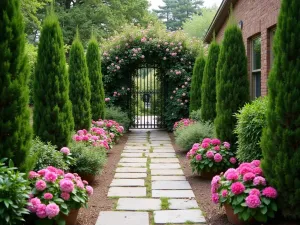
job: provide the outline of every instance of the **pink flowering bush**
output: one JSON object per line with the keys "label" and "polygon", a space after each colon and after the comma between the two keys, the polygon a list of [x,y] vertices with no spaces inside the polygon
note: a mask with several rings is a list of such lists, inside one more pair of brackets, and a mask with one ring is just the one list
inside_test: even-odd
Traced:
{"label": "pink flowering bush", "polygon": [[77,174],[67,173],[55,167],[50,166],[46,168],[38,171],[30,171],[28,178],[32,187],[30,197],[28,201],[28,209],[31,213],[36,215],[40,220],[55,220],[58,224],[63,220],[61,214],[68,215],[71,209],[78,209],[84,206],[87,207],[88,197],[93,194],[93,190],[91,186],[89,186],[87,181],[82,180]]}
{"label": "pink flowering bush", "polygon": [[190,159],[190,164],[192,168],[193,172],[197,172],[199,175],[202,172],[219,172],[231,167],[235,165],[237,161],[236,160],[233,153],[230,149],[230,145],[227,141],[222,143],[219,139],[214,139],[206,138],[200,143],[195,143],[192,148],[187,154],[187,158]]}
{"label": "pink flowering bush", "polygon": [[196,123],[197,122],[193,120],[188,118],[185,118],[181,119],[181,120],[174,123],[173,129],[175,133],[179,131],[185,127],[186,127],[192,124]]}
{"label": "pink flowering bush", "polygon": [[239,219],[246,221],[252,218],[259,222],[267,222],[268,218],[273,218],[277,209],[276,199],[277,197],[277,191],[272,187],[268,186],[266,180],[263,176],[263,173],[260,167],[260,160],[255,160],[250,163],[243,163],[236,169],[230,168],[223,174],[215,176],[212,180],[211,185],[212,201],[221,206],[225,204],[232,206],[234,213],[238,215]]}

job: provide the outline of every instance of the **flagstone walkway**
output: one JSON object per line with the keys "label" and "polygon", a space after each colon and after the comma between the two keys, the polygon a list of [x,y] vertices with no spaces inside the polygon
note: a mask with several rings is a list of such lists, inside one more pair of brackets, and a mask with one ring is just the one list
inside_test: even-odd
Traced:
{"label": "flagstone walkway", "polygon": [[179,163],[167,132],[155,130],[150,131],[142,130],[133,130],[130,135],[124,149],[113,180],[108,193],[108,197],[117,198],[118,200],[115,211],[101,211],[98,218],[96,225],[144,225],[165,224],[169,225],[178,224],[205,224],[206,222],[204,217],[196,202],[194,194],[189,183],[186,179]]}

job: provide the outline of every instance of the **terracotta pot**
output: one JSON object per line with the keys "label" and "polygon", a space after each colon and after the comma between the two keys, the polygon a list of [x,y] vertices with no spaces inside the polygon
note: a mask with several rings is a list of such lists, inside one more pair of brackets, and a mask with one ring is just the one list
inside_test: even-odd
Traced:
{"label": "terracotta pot", "polygon": [[209,179],[210,180],[215,176],[221,173],[218,171],[217,172],[209,171],[208,172],[206,171],[204,172],[202,172],[199,174],[201,178],[205,179]]}
{"label": "terracotta pot", "polygon": [[227,204],[224,204],[224,206],[226,213],[228,221],[234,225],[252,225],[256,224],[256,221],[252,218],[251,218],[247,221],[243,221],[239,219],[237,214],[234,214],[234,211],[231,205]]}
{"label": "terracotta pot", "polygon": [[86,180],[89,184],[92,184],[94,182],[96,175],[90,174],[79,174],[79,176],[80,176],[82,180]]}
{"label": "terracotta pot", "polygon": [[66,216],[67,215],[63,215],[63,217],[66,223],[66,225],[75,225],[77,221],[77,217],[79,212],[79,209],[72,209],[68,215]]}

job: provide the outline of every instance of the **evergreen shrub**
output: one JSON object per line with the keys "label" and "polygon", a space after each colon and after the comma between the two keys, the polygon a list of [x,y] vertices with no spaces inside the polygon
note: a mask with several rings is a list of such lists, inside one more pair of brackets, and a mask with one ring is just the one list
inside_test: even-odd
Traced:
{"label": "evergreen shrub", "polygon": [[197,109],[199,110],[195,110],[190,113],[190,119],[197,121],[201,121],[201,109]]}
{"label": "evergreen shrub", "polygon": [[112,120],[117,121],[120,125],[124,127],[125,131],[128,131],[130,126],[130,120],[128,114],[126,112],[122,111],[120,107],[116,107],[113,106],[106,108],[105,112],[105,118],[108,120]]}

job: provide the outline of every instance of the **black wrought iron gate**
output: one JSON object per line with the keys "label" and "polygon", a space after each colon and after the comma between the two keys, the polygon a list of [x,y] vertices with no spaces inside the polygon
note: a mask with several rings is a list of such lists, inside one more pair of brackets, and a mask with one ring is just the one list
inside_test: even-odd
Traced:
{"label": "black wrought iron gate", "polygon": [[165,127],[164,117],[165,87],[164,83],[164,79],[160,78],[164,76],[157,76],[160,72],[155,66],[151,65],[143,65],[137,69],[132,77],[131,84],[132,84],[131,95],[131,110],[130,110],[133,115],[131,116],[132,120],[131,128],[144,129],[157,129]]}

